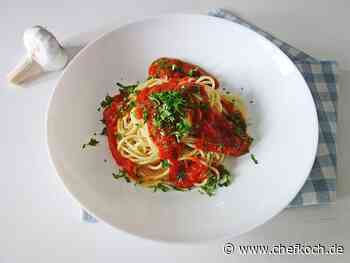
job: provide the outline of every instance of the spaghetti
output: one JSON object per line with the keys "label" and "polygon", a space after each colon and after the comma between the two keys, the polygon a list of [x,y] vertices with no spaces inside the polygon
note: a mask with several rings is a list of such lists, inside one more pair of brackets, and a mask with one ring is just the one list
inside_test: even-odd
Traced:
{"label": "spaghetti", "polygon": [[152,63],[149,68],[149,79],[136,85],[126,86],[120,85],[120,94],[110,98],[108,103],[104,103],[103,120],[106,126],[109,147],[118,166],[123,169],[117,177],[122,177],[144,186],[165,191],[173,189],[184,191],[197,188],[210,195],[214,194],[218,187],[227,186],[231,183],[232,177],[222,164],[226,155],[238,157],[248,152],[252,139],[247,133],[246,124],[241,111],[230,97],[219,92],[219,82],[212,76],[199,67],[176,59],[166,58],[160,58]]}

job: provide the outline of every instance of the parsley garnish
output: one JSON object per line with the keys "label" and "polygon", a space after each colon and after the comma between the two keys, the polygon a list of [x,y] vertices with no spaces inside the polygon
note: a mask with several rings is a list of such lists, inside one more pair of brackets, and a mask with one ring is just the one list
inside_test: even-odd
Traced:
{"label": "parsley garnish", "polygon": [[161,162],[162,168],[167,169],[165,168],[169,168],[170,165],[168,160],[162,160]]}
{"label": "parsley garnish", "polygon": [[112,97],[107,94],[103,101],[100,103],[100,106],[103,108],[109,107],[113,101],[113,97]]}
{"label": "parsley garnish", "polygon": [[254,154],[250,154],[251,159],[252,159],[255,164],[258,164],[258,160],[256,158]]}
{"label": "parsley garnish", "polygon": [[227,169],[226,169],[222,166],[220,166],[219,169],[220,175],[218,176],[213,174],[209,176],[206,183],[200,187],[200,191],[201,193],[205,193],[211,196],[215,195],[219,187],[225,187],[229,186],[232,182],[233,177],[232,176]]}
{"label": "parsley garnish", "polygon": [[125,172],[121,170],[120,170],[116,173],[112,173],[112,174],[114,178],[114,179],[118,179],[122,178],[126,179],[124,180],[129,183],[130,181],[129,177],[127,176],[126,172]]}
{"label": "parsley garnish", "polygon": [[145,110],[143,112],[143,119],[145,123],[146,123],[146,122],[148,118],[148,112],[149,111]]}
{"label": "parsley garnish", "polygon": [[129,85],[124,85],[118,82],[115,84],[118,86],[121,93],[128,94],[134,93],[137,86],[137,84]]}
{"label": "parsley garnish", "polygon": [[118,134],[117,132],[116,137],[119,141],[122,139],[122,135],[119,133]]}
{"label": "parsley garnish", "polygon": [[191,126],[185,118],[185,109],[186,101],[179,91],[165,91],[167,92],[154,93],[149,97],[157,106],[157,111],[154,117],[154,122],[157,127],[165,128],[169,128],[172,130],[171,134],[175,135],[177,140],[189,133]]}
{"label": "parsley garnish", "polygon": [[196,76],[198,72],[197,73],[198,69],[196,66],[195,68],[193,68],[188,72],[188,76],[191,77],[192,77]]}
{"label": "parsley garnish", "polygon": [[175,64],[172,64],[171,66],[171,70],[175,72],[182,73],[183,73],[183,68],[182,67]]}
{"label": "parsley garnish", "polygon": [[171,189],[168,185],[161,183],[159,183],[153,187],[153,191],[156,192],[159,190],[163,192],[167,192],[171,190]]}
{"label": "parsley garnish", "polygon": [[107,130],[106,127],[104,127],[101,132],[100,135],[106,135]]}
{"label": "parsley garnish", "polygon": [[129,110],[135,107],[136,106],[136,102],[132,100],[132,102],[131,100],[128,104],[128,108]]}
{"label": "parsley garnish", "polygon": [[187,119],[182,119],[181,121],[176,124],[176,130],[171,134],[174,134],[178,142],[184,136],[188,134],[191,129],[191,125],[185,120]]}
{"label": "parsley garnish", "polygon": [[186,174],[184,170],[182,168],[178,173],[176,177],[178,180],[182,180],[186,178]]}
{"label": "parsley garnish", "polygon": [[82,149],[84,149],[88,146],[95,146],[100,142],[96,140],[97,139],[91,138],[89,142],[87,144],[83,144],[82,147]]}

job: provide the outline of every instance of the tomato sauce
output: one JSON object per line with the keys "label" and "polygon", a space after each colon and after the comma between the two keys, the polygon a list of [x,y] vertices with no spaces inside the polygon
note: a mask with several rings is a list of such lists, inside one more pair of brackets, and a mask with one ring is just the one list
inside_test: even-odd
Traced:
{"label": "tomato sauce", "polygon": [[123,157],[117,149],[117,145],[118,141],[116,134],[116,127],[119,113],[123,105],[124,95],[120,94],[113,97],[113,101],[109,107],[105,108],[103,115],[103,119],[106,126],[106,133],[108,140],[109,147],[113,157],[118,165],[124,169],[128,174],[131,177],[136,180],[137,179],[136,172],[136,167],[134,163],[130,160]]}
{"label": "tomato sauce", "polygon": [[211,75],[207,72],[201,68],[195,65],[182,61],[178,59],[170,58],[163,57],[158,59],[151,63],[148,72],[149,76],[157,78],[178,79],[188,77],[192,77],[196,79],[202,76],[206,75],[212,77],[215,81],[216,87],[219,87],[219,83],[214,76]]}

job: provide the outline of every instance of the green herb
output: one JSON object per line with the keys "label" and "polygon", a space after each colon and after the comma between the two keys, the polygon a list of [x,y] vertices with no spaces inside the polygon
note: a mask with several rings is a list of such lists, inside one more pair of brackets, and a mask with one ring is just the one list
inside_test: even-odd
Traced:
{"label": "green herb", "polygon": [[148,111],[144,109],[143,114],[143,119],[145,123],[146,123],[146,122],[148,118]]}
{"label": "green herb", "polygon": [[119,141],[123,138],[121,134],[119,133],[117,133],[116,136],[118,141]]}
{"label": "green herb", "polygon": [[171,133],[176,136],[177,141],[181,141],[179,140],[184,136],[188,134],[191,129],[191,125],[185,120],[187,119],[182,119],[180,122],[176,123],[176,130],[173,132]]}
{"label": "green herb", "polygon": [[101,132],[100,135],[106,135],[107,130],[106,127],[104,127]]}
{"label": "green herb", "polygon": [[227,169],[226,169],[222,166],[220,166],[219,169],[220,175],[218,176],[213,174],[209,176],[206,183],[200,187],[200,192],[203,193],[207,194],[210,196],[212,196],[216,194],[218,188],[221,187],[225,187],[229,186],[232,182],[233,177],[232,176]]}
{"label": "green herb", "polygon": [[166,169],[169,168],[170,165],[168,160],[162,160],[161,162],[162,168]]}
{"label": "green herb", "polygon": [[182,73],[183,73],[183,68],[182,67],[175,64],[172,64],[171,66],[171,70],[175,72]]}
{"label": "green herb", "polygon": [[198,72],[196,71],[198,71],[198,67],[194,67],[196,68],[192,68],[188,73],[188,76],[191,77],[192,77],[196,76]]}
{"label": "green herb", "polygon": [[137,123],[134,125],[138,128],[141,128],[141,124]]}
{"label": "green herb", "polygon": [[126,172],[125,172],[121,170],[120,170],[116,173],[112,173],[112,174],[114,178],[114,179],[118,179],[122,178],[126,179],[124,180],[129,183],[130,181],[129,177],[127,176]]}
{"label": "green herb", "polygon": [[98,107],[97,110],[99,113],[101,109],[101,107]]}
{"label": "green herb", "polygon": [[209,105],[206,103],[200,103],[200,108],[204,110],[208,110],[209,109]]}
{"label": "green herb", "polygon": [[164,58],[159,59],[156,63],[158,63],[160,68],[163,69],[166,67],[167,63],[168,60]]}
{"label": "green herb", "polygon": [[95,146],[100,142],[96,140],[97,139],[91,138],[89,142],[87,144],[83,144],[82,147],[82,149],[84,149],[88,146]]}
{"label": "green herb", "polygon": [[176,177],[178,181],[179,180],[184,180],[186,178],[186,174],[184,170],[182,168],[178,173]]}
{"label": "green herb", "polygon": [[184,136],[188,134],[191,128],[190,124],[185,118],[185,109],[186,101],[179,91],[167,91],[166,92],[154,93],[149,97],[157,106],[157,111],[154,117],[154,122],[157,127],[166,128],[170,128],[171,134],[175,136],[178,141]]}
{"label": "green herb", "polygon": [[113,98],[107,94],[103,101],[100,103],[100,106],[103,108],[109,107],[113,101]]}
{"label": "green herb", "polygon": [[235,126],[234,129],[234,133],[239,136],[243,136],[245,132],[244,131],[241,127],[237,126]]}
{"label": "green herb", "polygon": [[131,100],[128,104],[128,108],[129,110],[135,107],[136,106],[136,102],[133,100]]}
{"label": "green herb", "polygon": [[255,164],[258,164],[258,160],[256,158],[254,154],[250,154],[251,159],[252,159]]}
{"label": "green herb", "polygon": [[205,193],[211,196],[215,195],[216,191],[217,191],[218,185],[217,183],[218,179],[216,175],[213,175],[208,178],[206,183],[200,187],[201,193]]}
{"label": "green herb", "polygon": [[239,113],[241,112],[234,112],[232,113],[231,113],[227,115],[225,115],[227,118],[237,126],[241,128],[244,133],[246,130],[246,124],[241,114]]}
{"label": "green herb", "polygon": [[167,192],[171,190],[171,189],[168,185],[161,183],[159,183],[153,187],[153,191],[156,192],[159,190],[163,192]]}
{"label": "green herb", "polygon": [[232,183],[233,177],[230,173],[224,166],[220,166],[219,168],[219,172],[220,174],[218,182],[218,186],[221,187],[225,186],[226,187],[230,185]]}
{"label": "green herb", "polygon": [[150,98],[153,102],[159,106],[158,111],[155,118],[162,122],[167,123],[173,123],[175,120],[177,115],[183,116],[184,114],[185,100],[178,91],[168,91],[167,92],[153,93],[150,97]]}
{"label": "green herb", "polygon": [[118,82],[115,84],[118,86],[121,93],[128,94],[134,93],[137,86],[137,84],[129,85],[124,85]]}

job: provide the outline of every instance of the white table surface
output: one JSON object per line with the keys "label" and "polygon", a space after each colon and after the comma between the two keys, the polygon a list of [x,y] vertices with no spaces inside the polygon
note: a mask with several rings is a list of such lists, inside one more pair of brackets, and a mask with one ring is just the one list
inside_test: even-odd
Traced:
{"label": "white table surface", "polygon": [[[350,154],[350,141],[347,137],[350,132],[350,89],[350,36],[347,29],[350,1],[259,1],[231,0],[201,1],[197,0],[117,1],[47,1],[37,1],[1,0],[0,5],[0,31],[2,35],[0,42],[0,117],[1,121],[0,138],[0,262],[109,262],[136,261],[157,262],[236,262],[306,262],[349,262],[350,232],[348,224],[350,216]],[[222,251],[223,241],[197,245],[164,244],[141,239],[121,232],[103,223],[87,224],[80,222],[80,206],[66,191],[49,162],[46,150],[44,128],[48,99],[56,84],[59,74],[52,74],[23,88],[11,88],[4,77],[24,52],[21,40],[23,30],[30,25],[44,24],[66,43],[74,45],[89,41],[96,36],[126,22],[140,17],[169,12],[203,12],[214,7],[224,7],[229,9],[318,58],[336,59],[341,67],[338,123],[338,199],[336,204],[323,207],[310,207],[285,210],[266,224],[232,241],[236,244],[262,244],[319,243],[325,245],[337,243],[345,246],[345,256],[284,256],[280,257],[264,256],[225,256]]]}

